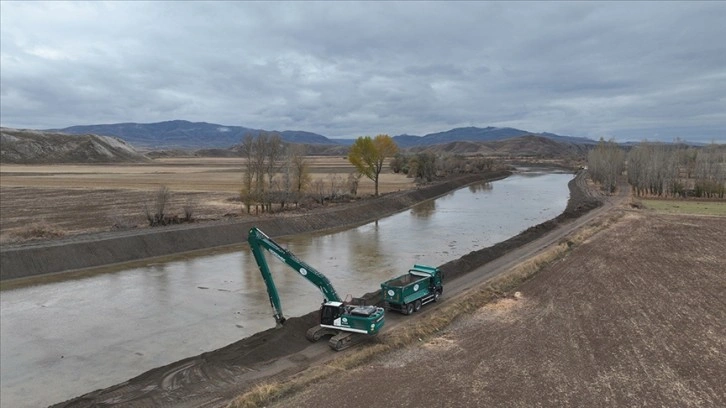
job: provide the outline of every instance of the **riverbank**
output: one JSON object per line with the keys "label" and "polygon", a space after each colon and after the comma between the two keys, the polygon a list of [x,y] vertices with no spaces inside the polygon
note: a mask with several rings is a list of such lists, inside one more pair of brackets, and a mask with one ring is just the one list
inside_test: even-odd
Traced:
{"label": "riverbank", "polygon": [[338,228],[344,228],[367,223],[409,208],[418,203],[435,198],[474,182],[500,180],[510,175],[509,170],[467,175],[414,189],[390,193],[377,198],[365,199],[347,204],[291,215],[257,217],[253,219],[216,221],[196,224],[184,224],[152,229],[96,233],[16,245],[5,245],[0,251],[0,281],[81,270],[91,268],[150,259],[175,254],[240,244],[245,241],[248,230],[255,225],[270,235],[277,237]]}

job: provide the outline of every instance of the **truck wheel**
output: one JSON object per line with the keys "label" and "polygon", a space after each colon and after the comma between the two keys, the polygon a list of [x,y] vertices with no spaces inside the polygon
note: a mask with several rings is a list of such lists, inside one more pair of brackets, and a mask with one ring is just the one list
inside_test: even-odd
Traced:
{"label": "truck wheel", "polygon": [[421,300],[416,300],[414,304],[414,311],[419,311],[421,308],[422,304]]}
{"label": "truck wheel", "polygon": [[436,290],[434,294],[433,302],[438,302],[440,295],[441,297],[441,292],[438,290]]}
{"label": "truck wheel", "polygon": [[405,305],[406,316],[407,315],[411,315],[414,311],[414,305],[409,303],[410,304]]}

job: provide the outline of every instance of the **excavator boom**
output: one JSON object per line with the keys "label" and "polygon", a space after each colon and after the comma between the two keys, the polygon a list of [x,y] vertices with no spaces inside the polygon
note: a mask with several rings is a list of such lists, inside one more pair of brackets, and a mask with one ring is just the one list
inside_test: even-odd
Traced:
{"label": "excavator boom", "polygon": [[267,288],[268,295],[273,309],[276,322],[280,325],[285,321],[279,296],[263,250],[267,250],[281,261],[291,267],[320,290],[324,297],[320,311],[320,324],[308,330],[305,336],[312,341],[317,341],[323,336],[332,335],[328,343],[330,347],[337,351],[347,348],[361,340],[361,335],[376,335],[383,326],[385,309],[371,305],[354,305],[342,301],[328,279],[322,274],[309,265],[299,259],[292,253],[279,245],[257,228],[253,226],[248,233],[248,241]]}
{"label": "excavator boom", "polygon": [[264,249],[271,253],[278,259],[295,270],[303,277],[317,287],[323,294],[325,301],[329,301],[342,302],[328,278],[298,258],[288,250],[283,248],[256,227],[252,227],[248,234],[248,242],[266,285],[268,294],[274,313],[274,317],[277,323],[281,324],[285,321],[279,296],[266,259],[263,250]]}

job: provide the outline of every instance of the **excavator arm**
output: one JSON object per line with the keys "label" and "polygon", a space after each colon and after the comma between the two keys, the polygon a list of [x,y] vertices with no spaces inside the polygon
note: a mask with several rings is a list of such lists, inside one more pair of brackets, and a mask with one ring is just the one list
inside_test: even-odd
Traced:
{"label": "excavator arm", "polygon": [[257,228],[253,226],[248,233],[248,242],[267,288],[268,295],[273,309],[275,319],[278,324],[282,324],[285,320],[282,310],[281,302],[265,256],[263,250],[264,249],[272,254],[278,259],[289,266],[314,285],[321,291],[324,297],[324,301],[332,301],[341,302],[340,298],[336,292],[328,278],[309,265],[299,259],[291,252],[283,248],[269,237]]}

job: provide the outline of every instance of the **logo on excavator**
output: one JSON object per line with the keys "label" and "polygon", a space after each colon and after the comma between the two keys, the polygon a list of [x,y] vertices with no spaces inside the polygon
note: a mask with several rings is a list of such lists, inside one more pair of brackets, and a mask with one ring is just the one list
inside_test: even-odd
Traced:
{"label": "logo on excavator", "polygon": [[419,285],[417,284],[415,284],[413,288],[415,290],[413,291],[418,291],[419,289]]}
{"label": "logo on excavator", "polygon": [[299,273],[304,276],[307,275],[307,270],[304,268],[300,268]]}

